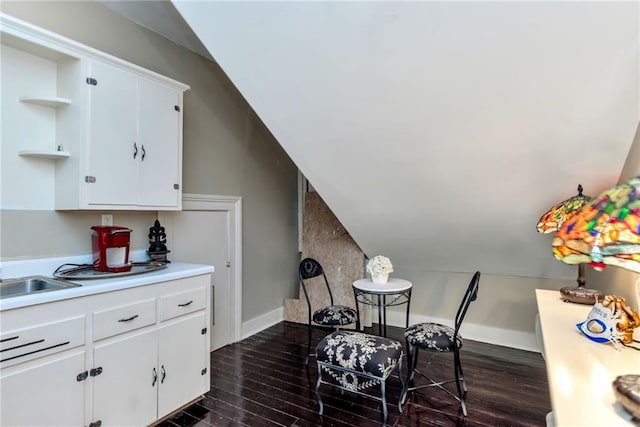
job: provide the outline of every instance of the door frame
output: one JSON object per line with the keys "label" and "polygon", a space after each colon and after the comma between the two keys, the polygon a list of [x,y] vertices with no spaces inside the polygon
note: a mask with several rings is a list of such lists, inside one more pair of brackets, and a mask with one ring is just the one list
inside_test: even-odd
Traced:
{"label": "door frame", "polygon": [[[229,312],[228,317],[230,336],[230,343],[241,341],[242,317],[242,197],[195,194],[183,193],[182,198],[182,211],[225,211],[229,213],[227,226],[229,231],[229,258],[231,273],[229,277]],[[157,214],[162,223],[162,211]],[[215,268],[227,268],[224,266],[215,266]]]}

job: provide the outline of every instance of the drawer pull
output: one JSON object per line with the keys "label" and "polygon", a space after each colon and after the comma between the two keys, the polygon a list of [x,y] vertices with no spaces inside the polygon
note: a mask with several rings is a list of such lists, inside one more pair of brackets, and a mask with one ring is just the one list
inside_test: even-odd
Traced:
{"label": "drawer pull", "polygon": [[0,343],[2,343],[8,341],[14,340],[19,338],[19,335],[15,335],[17,336],[7,337],[9,338],[0,339]]}
{"label": "drawer pull", "polygon": [[136,315],[130,317],[125,319],[119,319],[118,322],[128,322],[133,320],[139,317],[140,316],[136,314]]}
{"label": "drawer pull", "polygon": [[8,357],[0,360],[0,363],[26,356],[37,353],[45,351],[59,347],[67,345],[71,342],[67,341],[44,348],[21,354],[12,357]]}
{"label": "drawer pull", "polygon": [[4,348],[0,349],[0,352],[14,350],[22,347],[26,347],[32,345],[41,343],[45,341],[44,339],[38,339],[40,340],[32,341],[27,343],[21,344],[11,347]]}
{"label": "drawer pull", "polygon": [[178,304],[179,307],[185,307],[193,303],[193,300],[191,300],[185,303]]}

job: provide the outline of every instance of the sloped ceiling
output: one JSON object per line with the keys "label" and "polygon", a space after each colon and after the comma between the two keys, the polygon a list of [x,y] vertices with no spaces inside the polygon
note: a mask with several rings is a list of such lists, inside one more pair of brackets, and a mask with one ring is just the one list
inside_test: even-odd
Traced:
{"label": "sloped ceiling", "polygon": [[383,254],[390,257],[397,269],[468,272],[478,269],[486,273],[521,276],[575,278],[576,268],[559,263],[551,256],[550,237],[536,234],[535,226],[540,215],[557,202],[574,195],[579,182],[591,196],[616,182],[629,151],[639,119],[639,8],[637,2],[251,2],[173,1],[175,8],[368,256]]}

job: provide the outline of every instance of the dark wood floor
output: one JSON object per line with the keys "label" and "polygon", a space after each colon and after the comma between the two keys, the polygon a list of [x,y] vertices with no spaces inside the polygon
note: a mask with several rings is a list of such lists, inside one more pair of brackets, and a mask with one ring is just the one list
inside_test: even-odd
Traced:
{"label": "dark wood floor", "polygon": [[[323,385],[321,391],[325,407],[323,416],[318,416],[315,392],[317,366],[313,358],[305,367],[306,339],[306,325],[283,322],[235,344],[227,346],[211,354],[211,389],[202,401],[189,407],[161,424],[162,427],[190,426],[372,426],[381,424],[382,414],[379,402]],[[463,417],[458,403],[442,391],[432,388],[423,389],[410,396],[402,414],[398,413],[396,404],[400,391],[400,381],[395,376],[387,380],[387,396],[389,404],[388,426],[545,426],[545,414],[551,410],[544,362],[540,354],[466,340],[461,353],[462,363],[468,387],[467,401],[468,417]],[[419,368],[434,378],[451,378],[453,373],[451,355],[434,355],[420,353]],[[390,328],[389,337],[402,340],[402,329]],[[329,332],[317,328],[314,332],[314,344]]]}

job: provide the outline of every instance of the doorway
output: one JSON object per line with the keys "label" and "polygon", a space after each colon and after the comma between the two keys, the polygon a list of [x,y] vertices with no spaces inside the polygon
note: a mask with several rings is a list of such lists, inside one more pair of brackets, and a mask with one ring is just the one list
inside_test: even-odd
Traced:
{"label": "doorway", "polygon": [[240,340],[241,336],[241,310],[242,304],[241,293],[241,199],[237,197],[183,194],[183,209],[178,212],[159,212],[158,216],[159,220],[166,230],[168,246],[171,251],[169,259],[176,261],[215,265],[215,270],[212,274],[211,305],[211,351]]}

